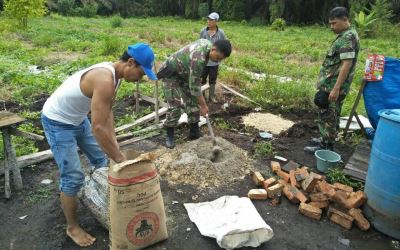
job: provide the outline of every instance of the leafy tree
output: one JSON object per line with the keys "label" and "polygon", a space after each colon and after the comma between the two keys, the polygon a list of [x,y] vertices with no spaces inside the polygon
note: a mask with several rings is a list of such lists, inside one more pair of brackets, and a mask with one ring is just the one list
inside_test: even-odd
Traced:
{"label": "leafy tree", "polygon": [[375,17],[381,22],[388,22],[394,15],[393,16],[393,12],[391,9],[391,4],[386,0],[376,0],[374,4],[372,4],[371,8],[371,12],[375,13]]}
{"label": "leafy tree", "polygon": [[45,6],[46,0],[4,0],[4,10],[5,14],[12,18],[17,19],[18,23],[24,28],[27,28],[28,18],[44,16],[47,12],[47,8]]}

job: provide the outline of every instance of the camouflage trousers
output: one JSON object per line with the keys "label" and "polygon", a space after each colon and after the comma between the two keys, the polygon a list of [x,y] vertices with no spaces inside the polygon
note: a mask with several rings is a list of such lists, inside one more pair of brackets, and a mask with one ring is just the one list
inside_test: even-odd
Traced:
{"label": "camouflage trousers", "polygon": [[341,94],[336,102],[330,102],[328,109],[319,109],[318,124],[320,135],[322,139],[322,143],[325,145],[333,145],[337,136],[338,130],[339,130],[340,116],[343,103],[346,96]]}
{"label": "camouflage trousers", "polygon": [[166,116],[166,120],[164,124],[165,127],[177,127],[178,123],[180,117],[183,112],[186,112],[188,116],[188,124],[199,122],[200,116],[200,111],[199,106],[198,97],[191,95],[190,91],[188,86],[184,86],[184,83],[177,77],[173,76],[173,77],[163,79],[163,89],[164,93],[165,101],[168,105],[168,110]]}

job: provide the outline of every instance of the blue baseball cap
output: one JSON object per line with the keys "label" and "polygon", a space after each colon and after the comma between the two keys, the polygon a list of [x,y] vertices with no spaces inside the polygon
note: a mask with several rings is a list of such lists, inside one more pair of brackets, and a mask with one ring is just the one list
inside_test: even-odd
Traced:
{"label": "blue baseball cap", "polygon": [[128,50],[127,51],[128,55],[134,58],[135,60],[141,67],[144,71],[148,78],[152,80],[157,80],[157,76],[156,75],[152,70],[153,65],[155,56],[154,55],[152,48],[147,44],[143,43],[136,43],[136,44],[128,46]]}

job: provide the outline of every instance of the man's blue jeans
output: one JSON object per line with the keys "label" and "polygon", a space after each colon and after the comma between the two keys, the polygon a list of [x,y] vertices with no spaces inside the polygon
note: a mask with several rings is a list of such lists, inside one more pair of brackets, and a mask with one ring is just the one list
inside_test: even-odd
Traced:
{"label": "man's blue jeans", "polygon": [[108,166],[108,159],[97,143],[91,131],[91,124],[87,118],[78,126],[63,123],[50,119],[42,114],[41,119],[45,134],[56,162],[59,168],[60,174],[60,191],[70,196],[76,196],[80,190],[84,183],[85,177],[82,169],[78,152],[78,147],[88,158],[92,166],[96,168]]}

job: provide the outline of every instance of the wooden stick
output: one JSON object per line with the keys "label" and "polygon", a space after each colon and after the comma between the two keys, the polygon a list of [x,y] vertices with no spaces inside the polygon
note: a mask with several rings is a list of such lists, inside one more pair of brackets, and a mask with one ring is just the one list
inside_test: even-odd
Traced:
{"label": "wooden stick", "polygon": [[[20,169],[25,167],[28,166],[40,163],[53,158],[53,154],[52,154],[51,150],[46,150],[44,151],[43,151],[27,155],[21,156],[17,158],[17,162],[18,166]],[[0,175],[4,174],[4,170],[2,169],[0,169]]]}
{"label": "wooden stick", "polygon": [[[361,83],[361,85],[356,98],[353,105],[352,109],[350,113],[349,118],[346,124],[343,135],[345,138],[347,134],[354,115],[356,113],[357,107],[359,103],[360,99],[362,95],[363,90],[367,82],[367,81],[363,79]],[[362,128],[362,132],[366,134],[365,129],[363,130]],[[356,119],[358,118],[357,116]]]}
{"label": "wooden stick", "polygon": [[[8,162],[6,158],[6,152],[4,154],[5,159],[4,162],[5,183],[4,187],[5,197],[7,199],[9,199],[11,196],[11,192],[9,176],[9,167]],[[3,141],[4,149],[6,148],[6,144],[4,138]],[[5,151],[7,150],[3,150]],[[0,170],[1,172],[1,168]]]}
{"label": "wooden stick", "polygon": [[[155,101],[155,124],[158,124],[159,122],[159,112],[158,114],[159,106],[158,89],[158,80],[157,78],[155,85],[155,91],[154,95]],[[154,69],[156,73],[157,72],[157,68],[155,63],[154,65]]]}
{"label": "wooden stick", "polygon": [[261,106],[260,104],[254,101],[248,97],[238,92],[224,84],[220,82],[217,84],[219,84],[224,88],[234,94],[242,98],[251,102],[260,106]]}
{"label": "wooden stick", "polygon": [[20,170],[17,164],[16,154],[11,142],[11,137],[10,128],[4,128],[2,129],[4,145],[5,152],[4,156],[5,160],[3,161],[7,162],[6,165],[8,165],[7,169],[11,169],[13,173],[13,179],[16,190],[22,190],[23,187],[21,173],[20,175]]}
{"label": "wooden stick", "polygon": [[46,138],[44,136],[38,135],[34,133],[24,131],[19,129],[13,128],[12,127],[11,132],[14,134],[18,136],[24,137],[30,139],[38,141],[42,141]]}
{"label": "wooden stick", "polygon": [[139,93],[139,83],[137,80],[136,85],[136,95],[135,97],[136,101],[135,108],[135,112],[138,113],[140,112],[139,101],[140,94]]}

